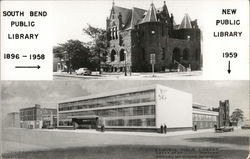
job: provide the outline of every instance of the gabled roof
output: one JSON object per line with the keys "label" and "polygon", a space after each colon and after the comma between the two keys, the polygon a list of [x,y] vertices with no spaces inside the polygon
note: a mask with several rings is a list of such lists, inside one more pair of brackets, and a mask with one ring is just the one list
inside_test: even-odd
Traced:
{"label": "gabled roof", "polygon": [[188,29],[192,28],[191,21],[191,20],[188,14],[186,13],[179,27],[179,29]]}
{"label": "gabled roof", "polygon": [[130,21],[126,27],[124,28],[127,29],[134,29],[134,26],[139,23],[142,19],[146,10],[145,10],[138,8],[134,8],[136,7],[132,8],[131,16],[130,17]]}
{"label": "gabled roof", "polygon": [[[125,25],[128,23],[130,14],[131,14],[131,10],[129,9],[116,6],[113,6],[112,9],[118,17],[119,14],[123,15],[122,16],[122,21],[124,24]],[[112,15],[112,12],[111,13]]]}
{"label": "gabled roof", "polygon": [[156,9],[153,3],[151,3],[150,7],[145,16],[141,23],[152,22],[157,22]]}

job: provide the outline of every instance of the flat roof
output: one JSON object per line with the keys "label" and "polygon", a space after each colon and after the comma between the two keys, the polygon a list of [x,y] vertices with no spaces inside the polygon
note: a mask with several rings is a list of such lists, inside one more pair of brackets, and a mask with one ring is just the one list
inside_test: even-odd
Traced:
{"label": "flat roof", "polygon": [[65,103],[70,102],[83,100],[99,98],[118,95],[129,93],[133,93],[145,91],[150,90],[156,89],[156,85],[151,85],[147,86],[140,87],[125,89],[112,91],[101,93],[95,94],[84,96],[73,98],[68,99],[60,101],[59,100],[59,104],[61,103]]}
{"label": "flat roof", "polygon": [[92,99],[106,97],[118,95],[129,93],[133,93],[145,91],[151,90],[155,90],[157,87],[158,86],[164,87],[174,90],[182,92],[184,92],[185,91],[178,90],[170,87],[157,84],[152,84],[154,85],[148,85],[139,87],[135,87],[131,88],[118,90],[105,92],[103,93],[101,93],[89,95],[73,98],[68,99],[59,101],[58,103],[60,104],[65,103],[78,101]]}

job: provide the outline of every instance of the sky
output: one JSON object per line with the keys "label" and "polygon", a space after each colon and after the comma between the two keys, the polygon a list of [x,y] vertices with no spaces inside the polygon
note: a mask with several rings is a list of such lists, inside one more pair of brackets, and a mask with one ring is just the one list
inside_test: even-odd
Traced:
{"label": "sky", "polygon": [[35,104],[39,104],[43,107],[56,108],[58,102],[65,99],[95,94],[97,93],[123,89],[155,84],[159,84],[176,89],[190,93],[193,95],[193,102],[200,103],[206,105],[210,107],[218,107],[219,100],[229,100],[230,104],[230,113],[236,108],[240,108],[245,112],[245,116],[249,118],[249,81],[197,81],[193,80],[185,81],[177,80],[179,81],[133,80],[87,80],[85,81],[36,81],[2,82],[1,99],[2,108],[2,112],[5,114],[9,112],[19,111],[20,108],[31,107]]}
{"label": "sky", "polygon": [[[80,1],[56,1],[50,2],[52,7],[51,12],[53,14],[50,14],[53,20],[54,45],[65,42],[70,39],[77,39],[81,41],[87,42],[91,40],[88,36],[83,34],[82,29],[86,27],[88,23],[89,24],[101,28],[106,29],[106,19],[109,15],[112,7],[112,0],[94,0],[92,1],[88,0],[84,0]],[[176,23],[180,24],[183,18],[185,13],[188,13],[191,18],[191,20],[198,19],[198,23],[201,29],[202,27],[202,16],[203,12],[199,9],[204,6],[204,1],[193,0],[189,1],[179,0],[166,0],[166,4],[170,13],[173,13]],[[131,9],[133,7],[141,8],[147,10],[148,10],[151,3],[153,2],[156,8],[162,7],[164,3],[164,0],[114,0],[116,6],[118,6]]]}

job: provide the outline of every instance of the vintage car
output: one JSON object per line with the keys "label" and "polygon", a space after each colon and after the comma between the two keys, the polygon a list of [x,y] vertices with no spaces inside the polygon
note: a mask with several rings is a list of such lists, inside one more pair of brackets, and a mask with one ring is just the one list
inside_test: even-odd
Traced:
{"label": "vintage car", "polygon": [[91,75],[91,71],[87,68],[79,68],[79,69],[75,71],[77,75]]}
{"label": "vintage car", "polygon": [[234,131],[234,128],[232,127],[223,127],[215,129],[215,132],[219,133],[228,132]]}
{"label": "vintage car", "polygon": [[246,124],[242,126],[241,125],[241,129],[250,129],[250,124]]}

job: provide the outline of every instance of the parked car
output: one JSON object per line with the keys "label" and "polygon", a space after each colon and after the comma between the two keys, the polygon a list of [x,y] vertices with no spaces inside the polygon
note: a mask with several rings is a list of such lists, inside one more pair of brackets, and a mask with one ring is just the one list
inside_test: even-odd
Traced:
{"label": "parked car", "polygon": [[250,129],[250,124],[246,124],[242,126],[241,125],[241,129]]}
{"label": "parked car", "polygon": [[234,128],[232,127],[220,127],[222,128],[217,128],[216,131],[218,133],[229,132],[234,131]]}
{"label": "parked car", "polygon": [[75,71],[77,75],[91,75],[91,71],[87,68],[79,68],[79,69]]}

